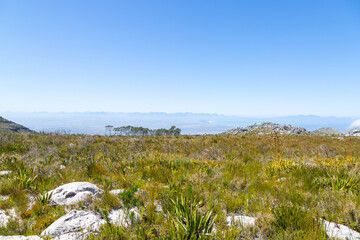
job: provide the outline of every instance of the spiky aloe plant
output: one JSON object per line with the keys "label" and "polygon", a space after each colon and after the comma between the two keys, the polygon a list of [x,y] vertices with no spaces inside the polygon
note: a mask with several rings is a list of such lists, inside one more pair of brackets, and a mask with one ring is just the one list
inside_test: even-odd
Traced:
{"label": "spiky aloe plant", "polygon": [[203,212],[199,209],[203,206],[203,201],[196,201],[183,196],[174,200],[170,198],[170,203],[173,205],[175,213],[168,213],[172,217],[173,225],[174,229],[169,231],[169,238],[174,239],[194,239],[205,238],[210,236],[214,226],[215,221],[217,216],[213,212],[213,208],[207,211]]}
{"label": "spiky aloe plant", "polygon": [[40,194],[37,196],[35,196],[36,201],[42,206],[47,206],[45,205],[49,204],[50,200],[52,196],[53,192],[49,193],[45,192],[41,194]]}
{"label": "spiky aloe plant", "polygon": [[331,174],[329,174],[330,182],[332,188],[337,191],[342,191],[347,192],[353,190],[355,190],[359,188],[360,184],[354,177],[350,176],[349,175],[349,174],[344,171],[337,170],[335,173]]}
{"label": "spiky aloe plant", "polygon": [[32,184],[37,177],[37,176],[32,177],[27,175],[26,171],[22,169],[20,169],[17,174],[16,179],[18,183],[18,186],[25,189],[30,189],[32,185]]}

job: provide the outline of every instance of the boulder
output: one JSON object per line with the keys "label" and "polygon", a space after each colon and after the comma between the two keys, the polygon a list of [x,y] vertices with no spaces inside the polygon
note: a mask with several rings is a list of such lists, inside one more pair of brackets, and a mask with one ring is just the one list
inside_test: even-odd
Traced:
{"label": "boulder", "polygon": [[0,236],[0,239],[3,240],[41,240],[43,239],[38,236],[33,235],[31,236],[27,236],[16,235],[12,236]]}
{"label": "boulder", "polygon": [[133,214],[133,221],[139,221],[141,217],[139,212],[137,208],[131,208],[127,214],[127,211],[123,209],[112,209],[109,213],[109,217],[110,223],[116,226],[118,226],[129,227],[131,223],[131,220],[129,216],[131,214]]}
{"label": "boulder", "polygon": [[228,216],[226,220],[227,222],[227,226],[230,226],[239,224],[244,227],[251,226],[251,225],[255,225],[256,219],[255,217],[251,217],[243,215],[237,215],[235,216]]}
{"label": "boulder", "polygon": [[0,171],[0,176],[7,175],[12,173],[12,171]]}
{"label": "boulder", "polygon": [[49,192],[50,193],[52,193],[51,200],[52,203],[56,205],[68,205],[75,204],[86,199],[87,197],[92,196],[90,197],[96,196],[103,193],[103,190],[92,184],[88,182],[73,182],[61,186]]}
{"label": "boulder", "polygon": [[[56,237],[59,239],[72,239],[69,237],[76,235],[75,233],[80,234],[84,234],[80,231],[86,230],[90,232],[97,232],[102,224],[106,222],[100,216],[93,213],[93,212],[73,210],[65,215],[61,217],[53,223],[41,233],[41,236],[45,236]],[[65,234],[68,234],[68,238],[58,237]]]}
{"label": "boulder", "polygon": [[16,216],[15,209],[13,208],[8,211],[5,211],[0,209],[0,227],[6,227],[6,226],[10,219],[11,218],[13,217],[14,219]]}
{"label": "boulder", "polygon": [[0,201],[5,201],[9,199],[9,196],[4,196],[0,195]]}
{"label": "boulder", "polygon": [[88,239],[88,238],[91,233],[85,230],[84,231],[71,233],[67,233],[53,238],[50,240],[84,240]]}
{"label": "boulder", "polygon": [[6,227],[7,224],[10,218],[10,216],[8,216],[4,210],[0,210],[0,227]]}
{"label": "boulder", "polygon": [[350,133],[351,136],[360,136],[360,129],[353,129]]}
{"label": "boulder", "polygon": [[163,209],[160,201],[156,201],[155,199],[154,204],[156,207],[155,212],[163,212]]}
{"label": "boulder", "polygon": [[125,191],[123,190],[125,189],[113,189],[115,190],[110,190],[109,193],[115,195],[117,195]]}
{"label": "boulder", "polygon": [[27,211],[30,210],[31,210],[31,208],[35,205],[36,201],[35,197],[30,195],[29,197]]}
{"label": "boulder", "polygon": [[325,220],[321,220],[323,225],[324,230],[325,230],[328,237],[333,238],[346,240],[355,239],[360,239],[360,233],[353,230],[348,227],[341,224],[336,223],[332,222],[329,222]]}

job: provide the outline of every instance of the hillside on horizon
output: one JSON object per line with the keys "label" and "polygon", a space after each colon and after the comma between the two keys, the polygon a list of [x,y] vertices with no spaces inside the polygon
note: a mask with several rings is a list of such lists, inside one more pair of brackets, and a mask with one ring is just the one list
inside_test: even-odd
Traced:
{"label": "hillside on horizon", "polygon": [[34,131],[24,126],[8,120],[0,116],[0,132],[5,133],[15,132],[22,133],[35,133]]}

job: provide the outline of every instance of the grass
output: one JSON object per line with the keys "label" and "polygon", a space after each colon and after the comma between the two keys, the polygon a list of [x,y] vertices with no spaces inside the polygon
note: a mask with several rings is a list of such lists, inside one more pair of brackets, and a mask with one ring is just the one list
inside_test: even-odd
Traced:
{"label": "grass", "polygon": [[[0,209],[14,208],[22,220],[14,220],[6,227],[0,227],[0,235],[20,234],[25,235],[39,234],[56,219],[65,214],[65,209],[60,206],[49,206],[47,191],[54,189],[63,184],[75,181],[88,181],[103,189],[105,193],[97,200],[89,200],[70,207],[96,211],[105,218],[111,209],[122,207],[128,210],[136,206],[142,212],[140,221],[134,221],[130,227],[126,228],[105,224],[98,235],[92,235],[90,239],[195,239],[199,238],[222,239],[252,239],[261,237],[263,239],[327,239],[319,222],[320,218],[346,225],[360,232],[360,163],[359,159],[360,139],[355,137],[345,138],[318,136],[239,135],[187,136],[145,136],[133,137],[44,134],[4,134],[0,135],[0,170],[13,170],[11,175],[0,176],[0,195],[8,195],[9,199],[0,202]],[[230,228],[226,224],[226,216],[238,214],[257,217],[256,226],[246,228],[235,226]],[[108,193],[113,189],[125,189],[117,196]],[[156,211],[156,202],[161,204],[163,212]],[[36,199],[34,206],[29,206],[29,197]],[[60,164],[66,167],[60,170]]]}

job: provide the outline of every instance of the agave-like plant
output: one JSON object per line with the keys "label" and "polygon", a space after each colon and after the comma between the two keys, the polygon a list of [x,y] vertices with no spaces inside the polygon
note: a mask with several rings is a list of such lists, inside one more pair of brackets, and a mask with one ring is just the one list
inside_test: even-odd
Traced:
{"label": "agave-like plant", "polygon": [[29,189],[34,181],[37,177],[37,176],[32,177],[28,176],[25,170],[21,169],[20,169],[17,174],[16,179],[18,183],[18,186],[25,189]]}
{"label": "agave-like plant", "polygon": [[180,196],[182,197],[175,199],[177,200],[170,199],[170,202],[173,206],[175,210],[175,214],[168,213],[172,217],[173,225],[174,229],[169,232],[169,237],[172,239],[193,239],[206,238],[210,236],[212,232],[217,215],[213,213],[213,208],[207,211],[203,212],[199,209],[204,205],[202,201],[198,201],[187,198],[188,197]]}
{"label": "agave-like plant", "polygon": [[53,192],[50,193],[46,192],[42,192],[44,193],[37,195],[39,196],[35,196],[36,201],[40,204],[40,205],[45,206],[50,202]]}
{"label": "agave-like plant", "polygon": [[334,190],[338,191],[342,191],[347,192],[351,190],[355,190],[359,188],[360,184],[354,177],[348,175],[346,172],[337,170],[336,173],[329,175],[329,177],[331,180],[331,186]]}

